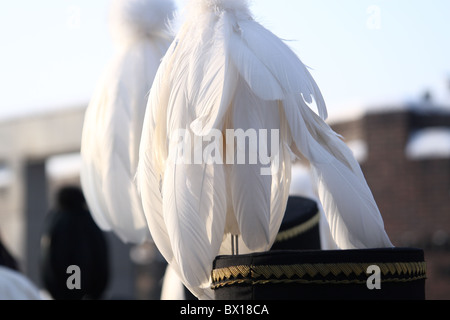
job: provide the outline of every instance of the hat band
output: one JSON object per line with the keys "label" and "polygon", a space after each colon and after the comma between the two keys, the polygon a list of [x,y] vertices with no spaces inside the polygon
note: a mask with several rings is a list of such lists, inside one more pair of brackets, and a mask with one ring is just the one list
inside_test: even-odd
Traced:
{"label": "hat band", "polygon": [[281,242],[286,241],[295,237],[308,231],[317,225],[320,221],[320,212],[316,212],[318,213],[305,222],[295,227],[279,232],[276,238],[276,242]]}
{"label": "hat band", "polygon": [[426,279],[426,262],[394,262],[392,263],[341,263],[321,264],[323,263],[311,264],[277,265],[245,266],[233,266],[212,270],[212,289],[217,289],[221,287],[238,284],[278,284],[283,283],[326,284],[348,284],[352,283],[361,284],[365,284],[367,280],[367,269],[374,264],[380,268],[382,276],[382,282],[408,282]]}

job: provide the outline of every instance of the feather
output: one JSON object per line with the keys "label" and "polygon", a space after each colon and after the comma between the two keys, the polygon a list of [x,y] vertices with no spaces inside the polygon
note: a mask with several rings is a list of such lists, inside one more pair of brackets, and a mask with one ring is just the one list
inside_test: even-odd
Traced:
{"label": "feather", "polygon": [[[304,65],[296,55],[277,37],[250,19],[243,19],[239,24],[239,30],[242,35],[240,47],[246,47],[257,55],[241,56],[242,61],[236,64],[254,93],[267,100],[281,100],[294,143],[294,149],[299,157],[304,155],[311,163],[315,170],[320,187],[321,200],[323,201],[334,239],[341,248],[359,248],[392,246],[384,229],[382,218],[360,168],[349,149],[323,120],[327,115],[324,99],[317,85]],[[244,66],[250,66],[252,62],[247,60],[256,58],[270,71],[274,81],[278,82],[285,92],[284,98],[280,99],[279,94],[273,93],[270,97],[270,89],[264,87],[264,83],[273,83],[269,80],[251,82],[251,78],[244,75],[248,73]],[[320,117],[313,112],[306,103],[313,103],[317,105]]]}
{"label": "feather", "polygon": [[[144,211],[153,240],[161,253],[182,282],[198,297],[204,299],[213,299],[213,294],[208,283],[209,275],[202,274],[205,279],[195,280],[197,285],[191,285],[186,280],[185,274],[196,274],[193,271],[189,272],[190,265],[180,258],[180,253],[189,242],[181,243],[175,241],[179,236],[191,222],[177,216],[177,202],[172,203],[167,199],[173,199],[177,195],[174,182],[184,175],[175,175],[176,161],[167,161],[168,149],[168,141],[166,133],[168,115],[167,111],[170,99],[171,68],[176,58],[177,41],[174,41],[165,56],[156,75],[149,98],[143,127],[136,180],[139,193],[141,197]],[[217,226],[210,218],[210,228]],[[208,236],[208,229],[205,223],[204,230]],[[163,198],[164,189],[168,190],[165,197]],[[212,218],[211,211],[205,214]],[[214,231],[215,236],[221,233]],[[215,196],[209,192],[207,192],[211,196]],[[208,252],[203,256],[209,256]],[[209,231],[211,237],[213,232]],[[194,250],[193,247],[187,249]],[[167,203],[164,207],[163,202]],[[166,174],[166,166],[168,169]],[[198,226],[194,225],[194,229]]]}
{"label": "feather", "polygon": [[[271,136],[263,137],[260,130],[265,130],[270,133],[272,129],[279,129],[280,123],[278,112],[278,106],[276,101],[264,101],[255,96],[242,78],[237,84],[238,88],[234,97],[233,106],[233,128],[236,136],[241,132],[239,136],[244,137],[249,136],[249,140],[242,144],[243,139],[238,139],[235,149],[234,162],[230,172],[230,180],[233,209],[239,226],[240,234],[248,248],[255,251],[267,251],[272,244],[270,230],[272,215],[271,207],[272,189],[272,174],[262,175],[262,169],[267,168],[271,173],[270,164],[261,163],[261,157],[265,153],[270,159],[277,150],[271,150]],[[279,140],[277,136],[276,147],[279,148]],[[267,150],[262,151],[261,146],[267,146]],[[280,211],[276,213],[282,216],[284,212]],[[279,228],[279,225],[274,227]]]}
{"label": "feather", "polygon": [[290,124],[292,135],[294,139],[298,156],[304,156],[310,161],[319,190],[320,199],[324,208],[334,241],[342,249],[390,247],[392,245],[384,229],[383,220],[358,163],[354,158],[350,150],[335,132],[321,119],[300,99],[291,98],[291,101],[286,101],[285,108],[287,118]]}
{"label": "feather", "polygon": [[186,300],[185,288],[179,278],[177,273],[174,271],[172,267],[168,266],[166,269],[163,279],[163,284],[162,284],[160,300]]}
{"label": "feather", "polygon": [[[223,169],[215,165],[196,165],[176,164],[172,162],[172,157],[169,157],[165,174],[163,186],[163,207],[164,217],[175,258],[187,283],[196,287],[209,287],[210,265],[219,250],[223,237],[225,222],[225,216],[220,212],[224,210],[224,193],[219,189],[224,188],[223,179]],[[176,148],[171,150],[176,152]]]}
{"label": "feather", "polygon": [[113,0],[111,4],[110,13],[110,28],[113,39],[120,46],[126,46],[133,42],[145,39],[151,40],[157,38],[164,39],[171,41],[172,37],[169,25],[174,15],[175,9],[175,3],[171,0]]}
{"label": "feather", "polygon": [[[289,47],[271,32],[259,24],[249,20],[245,20],[239,23],[243,42],[241,47],[248,47],[248,50],[257,54],[257,59],[264,65],[271,74],[269,78],[271,82],[278,82],[280,86],[286,94],[301,94],[308,103],[313,103],[312,96],[317,105],[319,114],[323,120],[327,118],[327,111],[323,97],[318,87],[306,67]],[[261,90],[260,97],[269,100],[285,100],[279,98],[278,93],[271,96],[266,95],[269,89],[264,87],[259,90],[257,86],[252,88],[256,94]],[[253,81],[251,85],[255,86]]]}
{"label": "feather", "polygon": [[[173,16],[174,5],[172,1],[140,0],[127,1],[117,0],[113,2],[111,10],[113,36],[120,34],[119,50],[107,67],[86,112],[83,129],[81,153],[82,157],[81,182],[83,190],[95,221],[104,231],[114,231],[123,242],[140,243],[151,237],[135,182],[135,176],[138,163],[139,148],[148,94],[162,58],[170,44],[169,32],[167,30],[166,21]],[[123,32],[127,37],[122,37]]]}
{"label": "feather", "polygon": [[[187,18],[163,60],[150,93],[141,140],[137,180],[145,212],[152,236],[161,252],[183,282],[199,298],[212,298],[209,286],[212,263],[217,254],[230,254],[230,236],[239,235],[239,252],[246,253],[268,250],[275,240],[286,208],[291,178],[291,166],[296,157],[305,156],[315,169],[321,196],[333,235],[342,248],[390,246],[379,212],[358,165],[347,147],[325,122],[327,112],[323,97],[307,68],[286,44],[252,19],[247,1],[233,0],[190,0]],[[317,108],[318,116],[311,108],[314,104]],[[253,133],[257,138],[247,140]]]}

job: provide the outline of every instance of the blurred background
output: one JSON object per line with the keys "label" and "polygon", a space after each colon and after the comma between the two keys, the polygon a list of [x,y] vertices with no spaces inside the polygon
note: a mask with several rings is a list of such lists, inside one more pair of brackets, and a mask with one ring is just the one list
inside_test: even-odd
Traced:
{"label": "blurred background", "polygon": [[[428,266],[427,299],[450,299],[450,24],[448,17],[450,2],[446,0],[425,1],[421,0],[300,0],[252,0],[252,9],[257,20],[287,42],[310,68],[327,102],[332,127],[345,138],[359,160],[385,221],[387,231],[396,246],[410,246],[424,248]],[[95,87],[107,63],[114,53],[108,19],[110,0],[44,0],[38,1],[19,0],[0,3],[0,238],[18,261],[24,273],[42,289],[39,271],[39,244],[45,217],[54,204],[57,190],[66,185],[79,185],[79,151],[85,110]],[[138,246],[125,245],[113,234],[107,233],[111,263],[111,275],[105,298],[158,299],[166,263],[151,242]],[[185,1],[177,0],[179,10],[184,7]]]}

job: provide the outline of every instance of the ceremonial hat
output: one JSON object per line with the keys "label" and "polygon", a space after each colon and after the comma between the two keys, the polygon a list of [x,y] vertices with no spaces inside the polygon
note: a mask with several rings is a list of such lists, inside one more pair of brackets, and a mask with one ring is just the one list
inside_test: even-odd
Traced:
{"label": "ceremonial hat", "polygon": [[214,260],[212,275],[212,286],[217,300],[425,300],[426,265],[423,250],[414,248],[382,248],[380,249],[341,250],[296,250],[274,251],[237,256],[219,256]]}
{"label": "ceremonial hat", "polygon": [[321,249],[320,234],[319,230],[320,212],[317,205],[317,202],[308,198],[297,196],[290,196],[288,200],[284,217],[275,242],[271,249],[272,250],[292,250],[315,249]]}

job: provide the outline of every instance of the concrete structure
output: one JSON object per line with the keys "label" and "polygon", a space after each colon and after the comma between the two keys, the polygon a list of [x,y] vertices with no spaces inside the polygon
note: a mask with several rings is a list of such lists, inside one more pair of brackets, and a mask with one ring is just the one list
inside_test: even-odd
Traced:
{"label": "concrete structure", "polygon": [[[84,108],[71,109],[50,114],[42,114],[31,117],[14,119],[3,122],[0,126],[0,165],[11,181],[4,181],[1,192],[2,204],[0,211],[1,230],[4,240],[8,244],[15,255],[24,262],[27,250],[27,239],[23,236],[27,231],[26,216],[33,213],[26,210],[33,209],[23,199],[32,198],[38,195],[31,192],[42,192],[39,196],[42,196],[42,207],[36,209],[45,210],[35,215],[45,215],[49,205],[49,198],[44,188],[40,190],[28,190],[26,180],[33,180],[34,175],[40,181],[41,185],[30,186],[39,188],[47,184],[44,178],[46,159],[54,155],[76,152],[80,150],[80,135],[84,113]],[[32,219],[39,218],[32,215]]]}

